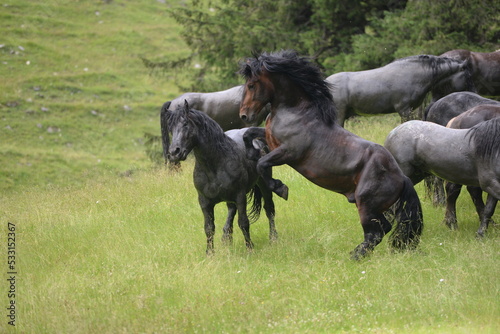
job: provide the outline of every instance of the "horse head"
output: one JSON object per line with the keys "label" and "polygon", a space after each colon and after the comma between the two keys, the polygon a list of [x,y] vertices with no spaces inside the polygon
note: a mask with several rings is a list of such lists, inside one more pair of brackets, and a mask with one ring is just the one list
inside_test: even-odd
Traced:
{"label": "horse head", "polygon": [[[170,162],[177,162],[185,160],[187,156],[191,151],[195,145],[195,133],[193,130],[193,125],[190,119],[190,110],[188,102],[186,100],[183,106],[178,106],[174,112],[167,109],[162,110],[162,134],[164,145],[164,155]],[[166,141],[165,138],[168,138],[170,132],[172,135],[172,140],[170,145],[165,145]]]}
{"label": "horse head", "polygon": [[239,114],[241,119],[248,123],[256,122],[256,119],[260,119],[260,113],[272,99],[273,87],[272,83],[266,75],[267,71],[263,68],[256,68],[248,61],[241,66],[240,73],[246,78],[246,82],[243,88],[243,94]]}

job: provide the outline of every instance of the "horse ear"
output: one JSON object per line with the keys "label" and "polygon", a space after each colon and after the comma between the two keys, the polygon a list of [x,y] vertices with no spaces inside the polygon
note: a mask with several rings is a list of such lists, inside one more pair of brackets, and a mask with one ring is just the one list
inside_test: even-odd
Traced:
{"label": "horse ear", "polygon": [[184,100],[184,112],[186,117],[188,117],[189,111],[190,111],[189,104],[187,100]]}

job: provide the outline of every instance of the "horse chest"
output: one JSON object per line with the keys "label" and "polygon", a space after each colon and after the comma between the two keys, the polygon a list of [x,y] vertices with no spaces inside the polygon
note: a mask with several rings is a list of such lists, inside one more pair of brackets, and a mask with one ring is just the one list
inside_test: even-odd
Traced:
{"label": "horse chest", "polygon": [[[246,191],[246,185],[248,182],[248,173],[244,170],[242,170],[243,166],[235,162],[230,161],[225,164],[217,166],[217,168],[205,168],[195,167],[193,175],[194,185],[200,195],[218,202],[223,201],[232,201],[238,192],[242,190]],[[235,186],[238,184],[242,186]]]}

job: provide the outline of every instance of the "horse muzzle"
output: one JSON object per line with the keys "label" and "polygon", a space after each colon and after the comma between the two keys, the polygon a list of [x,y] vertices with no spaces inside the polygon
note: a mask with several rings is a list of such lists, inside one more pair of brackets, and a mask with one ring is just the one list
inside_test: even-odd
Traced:
{"label": "horse muzzle", "polygon": [[184,161],[187,158],[188,152],[187,150],[184,150],[178,147],[174,147],[176,148],[171,148],[168,153],[167,158],[169,161],[174,162]]}
{"label": "horse muzzle", "polygon": [[251,123],[255,121],[256,117],[256,113],[252,112],[247,108],[240,110],[240,119],[244,121],[246,123]]}

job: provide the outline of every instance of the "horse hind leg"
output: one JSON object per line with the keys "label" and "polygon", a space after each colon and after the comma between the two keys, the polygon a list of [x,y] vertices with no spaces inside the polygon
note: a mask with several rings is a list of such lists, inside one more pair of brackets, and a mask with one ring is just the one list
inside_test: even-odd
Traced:
{"label": "horse hind leg", "polygon": [[252,250],[254,246],[251,240],[250,235],[250,224],[246,209],[247,207],[246,197],[246,193],[242,192],[244,193],[240,193],[237,199],[236,204],[238,215],[238,224],[243,234],[245,241],[246,246],[248,250]]}
{"label": "horse hind leg", "polygon": [[267,217],[269,221],[269,239],[272,243],[278,239],[278,234],[275,227],[275,207],[273,199],[273,194],[270,189],[266,187],[265,182],[260,178],[258,182],[258,187],[260,188],[264,201],[264,208]]}
{"label": "horse hind leg", "polygon": [[234,218],[236,214],[237,210],[237,208],[235,204],[231,202],[228,202],[227,205],[228,213],[227,217],[226,222],[223,228],[222,242],[226,244],[232,244],[233,238],[233,226]]}
{"label": "horse hind leg", "polygon": [[461,191],[462,185],[446,182],[445,188],[446,190],[446,209],[443,223],[452,230],[457,230],[458,228],[456,212],[456,203],[459,195]]}
{"label": "horse hind leg", "polygon": [[374,249],[382,240],[385,234],[390,231],[392,226],[382,213],[371,217],[365,216],[367,215],[360,214],[362,227],[364,232],[364,241],[357,246],[351,253],[351,258],[354,260],[359,260],[364,257],[370,254]]}

